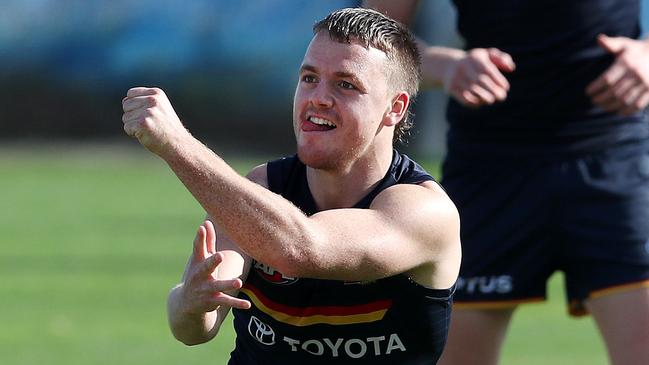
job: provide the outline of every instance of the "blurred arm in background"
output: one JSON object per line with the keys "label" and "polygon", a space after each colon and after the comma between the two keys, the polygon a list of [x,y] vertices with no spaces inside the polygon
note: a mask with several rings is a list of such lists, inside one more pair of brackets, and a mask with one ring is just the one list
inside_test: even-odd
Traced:
{"label": "blurred arm in background", "polygon": [[[418,44],[422,59],[423,87],[441,87],[451,96],[464,105],[470,107],[479,107],[483,105],[488,105],[505,100],[510,86],[503,73],[514,72],[515,64],[510,55],[496,48],[478,48],[467,51],[454,48],[431,46],[419,39]],[[410,27],[419,2],[415,0],[406,0],[397,2],[386,0],[364,0],[364,6],[380,11]]]}

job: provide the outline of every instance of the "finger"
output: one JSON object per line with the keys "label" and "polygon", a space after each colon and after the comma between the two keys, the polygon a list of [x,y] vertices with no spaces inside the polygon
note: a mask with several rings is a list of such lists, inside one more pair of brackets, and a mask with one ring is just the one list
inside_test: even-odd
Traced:
{"label": "finger", "polygon": [[163,94],[162,90],[158,88],[140,87],[136,87],[129,89],[126,96],[128,97],[143,96],[150,95]]}
{"label": "finger", "polygon": [[475,108],[482,104],[481,100],[469,90],[471,83],[467,74],[463,73],[458,77],[456,78],[450,86],[448,92],[455,97],[457,101],[466,106]]}
{"label": "finger", "polygon": [[604,110],[611,113],[616,113],[621,111],[625,106],[620,100],[616,99],[601,103],[596,105],[598,105]]}
{"label": "finger", "polygon": [[617,54],[623,51],[626,43],[625,44],[626,39],[622,37],[610,37],[601,33],[597,38],[599,45],[608,52],[613,54]]}
{"label": "finger", "polygon": [[599,94],[606,90],[607,86],[606,82],[603,76],[600,76],[593,81],[588,85],[587,86],[585,90],[587,95],[591,96],[591,98],[598,94]]}
{"label": "finger", "polygon": [[206,258],[204,247],[204,243],[206,235],[206,229],[202,224],[199,228],[194,240],[193,250],[193,254],[196,260],[200,261],[204,261]]}
{"label": "finger", "polygon": [[484,74],[479,77],[478,82],[480,86],[494,96],[496,100],[501,101],[505,99],[507,95],[507,92],[505,88],[499,85],[491,78],[485,74]]}
{"label": "finger", "polygon": [[505,89],[503,90],[508,90],[510,89],[510,85],[508,81],[504,75],[493,65],[490,64],[485,67],[485,71],[489,78],[499,87]]}
{"label": "finger", "polygon": [[645,91],[635,102],[635,106],[637,111],[639,111],[649,107],[649,92]]}
{"label": "finger", "polygon": [[232,279],[214,280],[211,284],[211,290],[223,292],[240,289],[242,287],[242,283],[241,279],[237,278]]}
{"label": "finger", "polygon": [[623,107],[622,100],[617,97],[609,88],[607,90],[591,98],[592,103],[598,106],[607,111],[611,112],[615,112]]}
{"label": "finger", "polygon": [[628,73],[627,75],[619,80],[616,84],[612,86],[612,91],[618,98],[623,99],[627,99],[629,92],[637,86],[640,86],[640,81]]}
{"label": "finger", "polygon": [[208,257],[201,264],[199,271],[202,276],[209,276],[216,270],[218,266],[223,260],[223,254],[217,251],[215,254]]}
{"label": "finger", "polygon": [[150,95],[145,95],[147,96],[142,96],[128,97],[124,99],[122,103],[123,111],[126,112],[145,107],[152,107],[156,105],[157,101],[155,97]]}
{"label": "finger", "polygon": [[484,61],[473,63],[467,75],[470,79],[482,84],[483,88],[490,89],[492,84],[494,84],[503,89],[508,90],[510,86],[507,80],[494,64],[487,60]]}
{"label": "finger", "polygon": [[586,91],[589,95],[593,96],[600,93],[604,91],[616,83],[624,76],[625,72],[625,68],[616,62],[616,63],[586,87]]}
{"label": "finger", "polygon": [[[471,79],[476,80],[485,75],[492,79],[494,83],[505,89],[509,90],[509,83],[493,60],[500,63],[500,55],[498,49],[492,49],[490,50],[486,50],[486,55],[481,57],[477,57],[476,62],[470,63],[471,69],[468,75]],[[492,57],[492,52],[495,57]]]}
{"label": "finger", "polygon": [[215,229],[213,224],[210,220],[206,220],[204,223],[204,227],[206,228],[206,243],[207,241],[206,249],[208,254],[212,254],[216,253],[216,234]]}
{"label": "finger", "polygon": [[511,56],[507,53],[500,50],[496,48],[489,48],[487,51],[490,59],[493,64],[500,70],[507,72],[512,72],[515,70],[516,66]]}
{"label": "finger", "polygon": [[453,93],[453,94],[458,101],[459,102],[464,105],[470,107],[476,107],[480,105],[480,100],[469,91],[467,90],[459,91],[458,89],[458,91]]}
{"label": "finger", "polygon": [[122,120],[124,124],[126,124],[131,122],[135,122],[139,120],[141,115],[140,111],[128,111],[130,112],[125,112],[122,116]]}
{"label": "finger", "polygon": [[220,305],[224,305],[239,309],[250,309],[251,305],[250,301],[231,296],[225,293],[220,292],[215,295],[213,299],[216,303]]}
{"label": "finger", "polygon": [[624,115],[630,115],[635,113],[643,109],[647,106],[647,102],[643,99],[649,97],[649,93],[646,88],[642,85],[638,85],[627,92],[623,101],[624,106],[620,112]]}
{"label": "finger", "polygon": [[640,90],[634,91],[634,87],[641,87],[636,80],[630,77],[627,77],[619,82],[611,88],[610,92],[614,95],[614,98],[618,100],[621,104],[625,105],[631,105],[639,93]]}
{"label": "finger", "polygon": [[469,88],[469,91],[474,95],[480,99],[480,103],[481,105],[488,104],[486,105],[492,104],[496,101],[495,96],[476,83]]}
{"label": "finger", "polygon": [[607,88],[596,94],[592,95],[592,99],[595,104],[603,104],[607,103],[616,99],[621,101],[625,99],[630,89],[637,85],[637,80],[631,77],[626,77],[621,79],[615,84]]}
{"label": "finger", "polygon": [[139,137],[141,134],[141,130],[140,126],[141,124],[136,120],[134,121],[128,121],[124,123],[123,129],[128,136],[139,139]]}

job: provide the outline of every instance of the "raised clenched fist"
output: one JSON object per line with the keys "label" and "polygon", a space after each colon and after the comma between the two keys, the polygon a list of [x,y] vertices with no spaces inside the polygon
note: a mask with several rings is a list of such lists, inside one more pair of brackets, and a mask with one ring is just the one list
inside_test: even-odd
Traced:
{"label": "raised clenched fist", "polygon": [[153,153],[161,155],[179,145],[183,139],[190,135],[178,117],[165,93],[158,88],[135,87],[128,90],[127,95],[122,101],[124,114],[122,118],[125,132],[129,135],[138,139],[141,144]]}

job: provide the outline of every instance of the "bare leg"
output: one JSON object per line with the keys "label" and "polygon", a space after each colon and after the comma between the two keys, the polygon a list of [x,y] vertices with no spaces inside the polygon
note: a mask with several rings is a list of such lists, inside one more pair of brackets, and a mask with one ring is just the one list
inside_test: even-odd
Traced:
{"label": "bare leg", "polygon": [[515,308],[505,309],[454,309],[451,322],[448,342],[439,363],[441,365],[494,365],[498,363],[506,332]]}
{"label": "bare leg", "polygon": [[649,288],[639,288],[589,300],[586,304],[593,316],[599,328],[607,347],[611,363],[615,365],[644,365],[649,364]]}

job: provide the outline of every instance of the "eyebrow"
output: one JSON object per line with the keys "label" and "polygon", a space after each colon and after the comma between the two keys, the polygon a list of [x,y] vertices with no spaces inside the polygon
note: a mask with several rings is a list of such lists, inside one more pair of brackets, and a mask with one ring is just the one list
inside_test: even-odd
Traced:
{"label": "eyebrow", "polygon": [[[360,88],[364,90],[366,85],[354,74],[349,72],[341,71],[337,71],[333,73],[336,77],[349,79]],[[306,71],[316,73],[318,73],[318,69],[315,66],[307,64],[303,64],[300,68],[300,73]]]}

